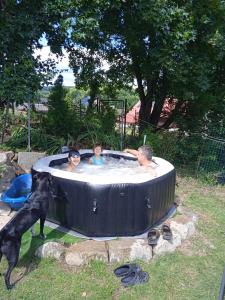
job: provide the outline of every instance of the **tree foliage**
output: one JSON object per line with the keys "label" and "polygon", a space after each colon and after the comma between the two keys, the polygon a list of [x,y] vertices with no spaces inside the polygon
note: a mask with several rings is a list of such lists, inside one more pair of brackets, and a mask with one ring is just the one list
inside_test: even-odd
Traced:
{"label": "tree foliage", "polygon": [[27,0],[19,1],[1,1],[0,11],[0,99],[7,101],[12,98],[20,99],[26,89],[30,91],[35,90],[43,79],[43,73],[47,73],[52,65],[43,63],[33,57],[34,47],[40,47],[40,37],[45,34],[52,51],[60,55],[63,46],[69,51],[70,63],[76,77],[76,87],[89,88],[91,95],[91,104],[96,95],[104,89],[108,91],[136,84],[138,95],[141,101],[140,118],[141,130],[149,123],[157,126],[166,99],[176,99],[176,106],[169,118],[163,126],[167,129],[173,121],[185,130],[204,126],[209,120],[218,118],[223,122],[225,84],[225,3],[221,0],[200,1],[162,0],[60,0],[31,2]]}
{"label": "tree foliage", "polygon": [[63,85],[63,76],[60,74],[55,82],[50,94],[48,104],[49,104],[49,108],[46,120],[45,119],[45,124],[47,132],[53,135],[63,137],[67,139],[68,134],[73,136],[78,134],[79,130],[79,125],[78,127],[76,116],[67,101],[65,101],[66,96],[67,92]]}
{"label": "tree foliage", "polygon": [[[41,48],[40,39],[43,34],[48,32],[49,40],[55,24],[58,20],[60,16],[57,9],[51,11],[49,8],[58,7],[57,1],[45,1],[31,2],[27,0],[23,1],[2,1],[0,8],[0,52],[0,99],[3,103],[11,101],[23,102],[27,94],[32,95],[40,86],[40,82],[45,83],[49,81],[55,66],[53,60],[41,61],[39,57],[34,57],[34,50],[37,48]],[[51,43],[54,47],[54,42]],[[54,35],[56,34],[56,29]]]}
{"label": "tree foliage", "polygon": [[[69,20],[70,36],[65,44],[70,53],[71,65],[76,75],[77,82],[90,85],[95,81],[97,87],[102,84],[117,85],[129,85],[136,81],[139,97],[141,101],[140,118],[142,128],[148,123],[157,125],[166,98],[177,99],[176,106],[170,118],[164,126],[168,127],[173,121],[180,122],[182,117],[182,124],[189,128],[192,124],[202,126],[205,113],[214,107],[216,102],[224,101],[224,40],[225,6],[224,1],[218,0],[205,1],[155,0],[133,0],[127,1],[121,0],[113,1],[97,0],[89,1],[71,0],[70,6],[74,7]],[[107,69],[101,69],[103,62],[108,62]]]}

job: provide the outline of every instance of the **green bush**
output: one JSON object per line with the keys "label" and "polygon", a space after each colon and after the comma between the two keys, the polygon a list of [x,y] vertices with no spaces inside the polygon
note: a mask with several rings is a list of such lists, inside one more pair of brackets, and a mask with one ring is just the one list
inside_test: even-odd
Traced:
{"label": "green bush", "polygon": [[60,75],[56,81],[51,91],[49,98],[49,109],[46,118],[43,119],[43,124],[46,130],[46,132],[54,136],[62,137],[62,138],[66,139],[68,134],[75,136],[79,134],[80,130],[80,123],[79,123],[76,115],[73,110],[71,105],[66,98],[67,90],[63,86],[63,77]]}
{"label": "green bush", "polygon": [[105,147],[109,147],[112,149],[120,149],[120,137],[116,130],[115,126],[116,122],[116,117],[115,110],[108,106],[104,106],[100,113],[95,110],[88,111],[83,120],[83,126],[81,132],[77,137],[77,141],[83,144],[87,147],[92,148],[93,144],[97,142],[101,143]]}
{"label": "green bush", "polygon": [[[41,129],[31,128],[31,148],[34,150],[41,151],[45,151],[49,154],[54,154],[59,152],[61,148],[65,143],[65,139],[57,137],[44,133]],[[28,129],[25,127],[16,127],[12,133],[10,140],[5,145],[13,149],[25,149],[27,148],[28,138]]]}
{"label": "green bush", "polygon": [[139,138],[135,138],[135,142],[130,139],[128,141],[128,146],[136,149],[143,144],[144,139],[144,135],[146,135],[146,144],[150,145],[153,149],[153,155],[164,158],[172,163],[176,166],[180,168],[186,167],[196,172],[198,162],[198,158],[201,152],[201,135],[188,135],[184,133],[180,132],[171,132],[164,130],[154,132],[150,129],[143,132],[143,134]]}

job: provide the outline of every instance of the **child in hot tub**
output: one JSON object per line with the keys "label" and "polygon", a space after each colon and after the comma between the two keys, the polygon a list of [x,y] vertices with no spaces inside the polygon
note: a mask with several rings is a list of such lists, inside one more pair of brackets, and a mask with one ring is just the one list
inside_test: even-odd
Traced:
{"label": "child in hot tub", "polygon": [[102,145],[98,143],[94,145],[93,148],[94,155],[90,158],[88,162],[91,164],[100,166],[105,164],[105,158],[101,155],[102,151]]}
{"label": "child in hot tub", "polygon": [[78,150],[74,149],[72,150],[70,150],[68,154],[68,164],[66,166],[65,171],[74,172],[77,166],[79,165],[80,161],[80,154]]}

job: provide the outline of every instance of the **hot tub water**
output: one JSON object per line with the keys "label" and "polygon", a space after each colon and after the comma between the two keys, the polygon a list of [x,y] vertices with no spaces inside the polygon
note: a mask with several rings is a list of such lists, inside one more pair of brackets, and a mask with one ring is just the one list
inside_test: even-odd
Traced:
{"label": "hot tub water", "polygon": [[[81,161],[80,163],[72,173],[78,174],[82,174],[82,176],[95,176],[104,183],[104,178],[107,177],[113,178],[114,177],[118,178],[118,176],[122,177],[123,176],[134,176],[140,174],[147,174],[153,178],[157,176],[157,166],[155,163],[155,168],[147,167],[140,166],[137,160],[127,160],[123,158],[117,159],[111,157],[107,157],[105,161],[104,165],[97,165],[89,164],[87,160]],[[64,171],[66,169],[67,163],[62,164],[54,166],[54,168]]]}

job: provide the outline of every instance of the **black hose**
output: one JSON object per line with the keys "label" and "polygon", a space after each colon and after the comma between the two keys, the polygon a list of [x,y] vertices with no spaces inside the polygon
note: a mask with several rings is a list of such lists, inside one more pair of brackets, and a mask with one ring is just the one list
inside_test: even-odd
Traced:
{"label": "black hose", "polygon": [[218,300],[223,300],[224,299],[225,287],[225,268],[224,266],[224,270],[221,283],[220,288],[220,290]]}

